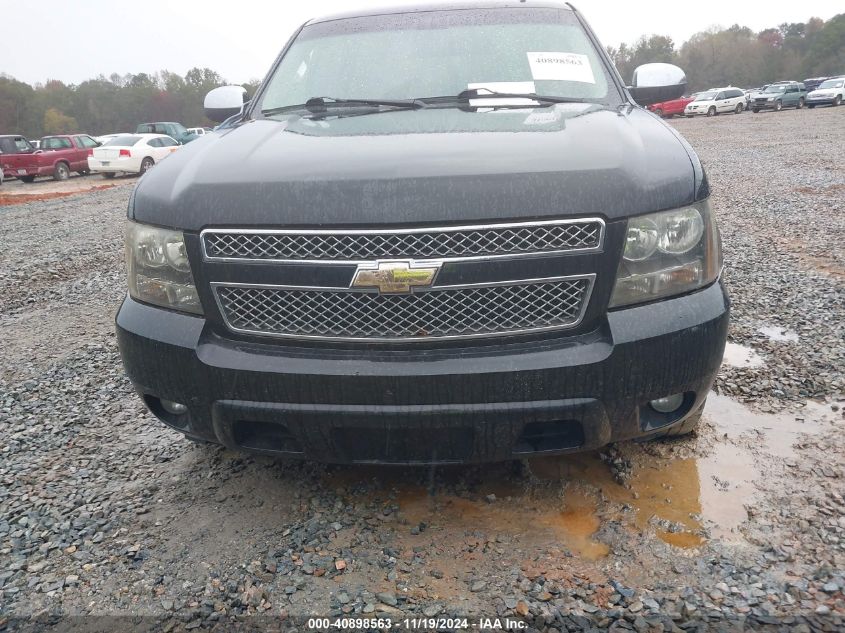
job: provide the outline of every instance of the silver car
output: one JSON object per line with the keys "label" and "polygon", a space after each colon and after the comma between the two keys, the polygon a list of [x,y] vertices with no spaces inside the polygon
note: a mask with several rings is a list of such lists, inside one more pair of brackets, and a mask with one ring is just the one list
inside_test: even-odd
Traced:
{"label": "silver car", "polygon": [[810,92],[807,96],[806,103],[809,108],[813,108],[817,105],[825,105],[840,106],[845,99],[845,77],[841,76],[828,79],[821,83],[818,88]]}

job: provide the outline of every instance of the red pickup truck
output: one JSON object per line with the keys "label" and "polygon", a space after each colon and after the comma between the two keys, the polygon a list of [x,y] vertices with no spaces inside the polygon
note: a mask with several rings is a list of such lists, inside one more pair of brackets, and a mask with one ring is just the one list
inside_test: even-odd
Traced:
{"label": "red pickup truck", "polygon": [[687,96],[672,100],[653,104],[647,106],[647,109],[662,117],[666,117],[670,118],[675,115],[683,115],[686,105],[694,100],[695,95]]}
{"label": "red pickup truck", "polygon": [[14,177],[28,183],[40,176],[51,176],[56,180],[66,180],[73,170],[82,175],[88,173],[87,158],[100,144],[90,136],[81,133],[73,135],[59,135],[42,137],[40,149],[34,149],[30,143],[20,136],[8,136],[0,137],[0,165],[6,178]]}

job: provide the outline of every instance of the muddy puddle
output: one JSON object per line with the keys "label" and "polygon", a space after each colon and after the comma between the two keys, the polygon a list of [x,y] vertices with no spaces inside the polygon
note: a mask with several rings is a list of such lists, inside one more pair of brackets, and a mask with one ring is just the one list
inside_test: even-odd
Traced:
{"label": "muddy puddle", "polygon": [[510,464],[499,464],[478,468],[440,468],[433,472],[422,469],[339,468],[326,475],[328,485],[342,486],[359,497],[380,498],[385,505],[394,507],[410,543],[451,532],[456,540],[479,531],[487,535],[507,533],[548,543],[551,539],[582,559],[594,561],[610,556],[615,541],[603,537],[609,523],[623,532],[651,535],[676,548],[697,548],[711,539],[733,542],[742,541],[741,525],[747,518],[746,506],[753,501],[768,456],[789,457],[804,434],[819,432],[829,421],[821,420],[826,408],[809,402],[803,415],[760,415],[725,397],[711,393],[705,412],[705,421],[716,429],[718,441],[693,439],[679,450],[655,450],[647,445],[630,443],[621,445],[622,454],[631,464],[630,475],[621,484],[599,452],[529,459],[519,471]]}

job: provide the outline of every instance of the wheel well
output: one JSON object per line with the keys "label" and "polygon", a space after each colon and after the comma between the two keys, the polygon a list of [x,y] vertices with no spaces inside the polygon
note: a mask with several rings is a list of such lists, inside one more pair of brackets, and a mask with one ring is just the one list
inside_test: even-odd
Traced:
{"label": "wheel well", "polygon": [[59,159],[61,160],[57,160],[54,164],[54,169],[56,169],[60,164],[64,164],[68,169],[70,172],[70,167],[69,163],[65,160],[63,159]]}

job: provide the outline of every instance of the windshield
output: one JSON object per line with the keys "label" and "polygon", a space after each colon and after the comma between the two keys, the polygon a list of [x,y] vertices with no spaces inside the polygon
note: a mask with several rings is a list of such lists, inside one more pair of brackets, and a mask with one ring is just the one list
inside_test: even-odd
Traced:
{"label": "windshield", "polygon": [[709,92],[705,92],[698,95],[695,99],[695,101],[702,101],[713,100],[718,93],[714,91]]}
{"label": "windshield", "polygon": [[40,145],[41,149],[52,150],[72,148],[73,144],[69,138],[59,137],[42,137]]}
{"label": "windshield", "polygon": [[839,88],[843,87],[843,83],[845,83],[845,80],[841,79],[835,80],[827,80],[821,83],[818,88],[821,89]]}
{"label": "windshield", "polygon": [[272,75],[258,106],[261,111],[302,104],[314,97],[330,97],[342,99],[396,100],[456,95],[470,88],[487,86],[498,92],[527,93],[564,97],[618,105],[622,100],[597,52],[574,13],[563,9],[510,8],[437,11],[357,17],[316,23],[303,28]]}
{"label": "windshield", "polygon": [[767,87],[764,91],[766,93],[780,93],[785,91],[786,87],[785,85],[772,85]]}
{"label": "windshield", "polygon": [[24,137],[0,137],[0,153],[25,153],[33,151],[33,147]]}

